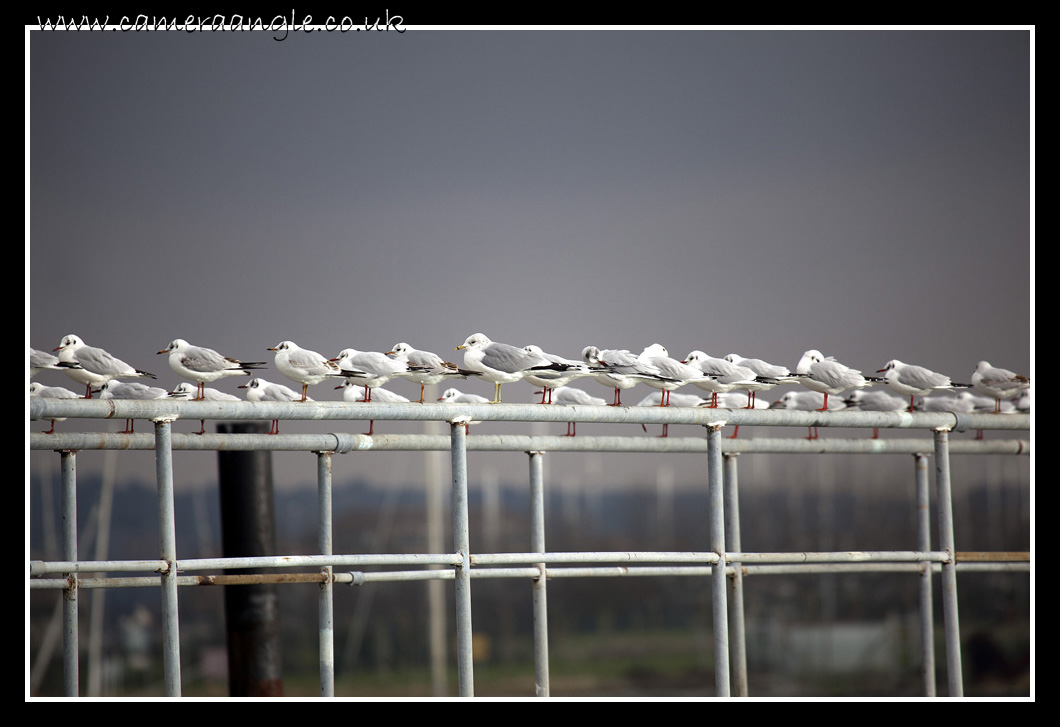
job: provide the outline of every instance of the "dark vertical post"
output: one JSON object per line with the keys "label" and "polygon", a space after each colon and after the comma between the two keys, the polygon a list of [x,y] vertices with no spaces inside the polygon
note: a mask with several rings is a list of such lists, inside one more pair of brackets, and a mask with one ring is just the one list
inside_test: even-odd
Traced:
{"label": "dark vertical post", "polygon": [[[225,585],[225,604],[230,696],[237,697],[283,696],[281,672],[280,626],[277,595],[273,584]],[[218,455],[223,557],[247,557],[276,555],[274,506],[271,453],[266,451],[220,451]],[[217,424],[218,433],[268,433],[264,422],[232,422]],[[230,569],[227,573],[240,574],[261,572],[261,569]]]}

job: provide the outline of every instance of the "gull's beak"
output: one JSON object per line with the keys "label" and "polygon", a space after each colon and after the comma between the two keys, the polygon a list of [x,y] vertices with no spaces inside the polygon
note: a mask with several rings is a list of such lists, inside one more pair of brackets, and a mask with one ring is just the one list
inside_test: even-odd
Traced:
{"label": "gull's beak", "polygon": [[271,351],[275,351],[279,350],[275,347],[268,347],[267,351],[268,350]]}
{"label": "gull's beak", "polygon": [[[462,344],[458,346],[457,345],[456,350],[461,350],[465,348],[466,347]],[[56,350],[58,350],[57,348]]]}
{"label": "gull's beak", "polygon": [[168,352],[168,349],[165,349],[158,351],[157,354],[163,354]]}

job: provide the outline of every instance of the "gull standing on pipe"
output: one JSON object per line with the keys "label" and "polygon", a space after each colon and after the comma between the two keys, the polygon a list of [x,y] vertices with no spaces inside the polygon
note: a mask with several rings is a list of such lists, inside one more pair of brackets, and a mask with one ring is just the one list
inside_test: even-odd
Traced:
{"label": "gull standing on pipe", "polygon": [[914,411],[915,396],[926,396],[935,391],[951,391],[962,388],[969,388],[970,384],[954,384],[948,376],[930,370],[924,367],[907,364],[895,359],[888,362],[876,373],[885,373],[884,380],[893,390],[902,395],[909,397],[908,412]]}
{"label": "gull standing on pipe", "polygon": [[300,403],[309,400],[307,394],[309,385],[317,384],[325,379],[355,375],[351,372],[344,372],[337,363],[329,360],[321,354],[301,348],[291,341],[284,341],[267,349],[275,352],[275,365],[282,375],[302,385]]}
{"label": "gull standing on pipe", "polygon": [[863,376],[860,371],[840,363],[832,357],[825,357],[818,350],[810,350],[805,352],[796,369],[796,373],[805,375],[798,380],[807,388],[824,395],[823,405],[818,411],[829,410],[828,399],[829,394],[838,395],[852,388],[863,388],[882,379]]}
{"label": "gull standing on pipe", "polygon": [[364,402],[372,402],[372,389],[383,385],[395,378],[407,378],[416,372],[409,363],[395,359],[382,352],[374,351],[362,351],[351,348],[345,348],[332,360],[344,371],[350,372],[351,376],[364,387]]}
{"label": "gull standing on pipe", "polygon": [[205,383],[212,382],[224,377],[237,375],[252,376],[254,371],[266,365],[265,362],[243,362],[237,359],[222,355],[215,350],[203,347],[193,346],[183,339],[175,339],[164,349],[157,352],[159,354],[168,354],[168,364],[175,373],[196,383],[197,391],[192,400],[200,401],[205,399]]}
{"label": "gull standing on pipe", "polygon": [[[245,384],[241,384],[238,388],[246,389],[246,400],[257,402],[279,402],[314,401],[307,397],[300,399],[298,393],[283,385],[271,383],[259,377],[255,377]],[[269,434],[278,434],[278,420],[273,419]]]}
{"label": "gull standing on pipe", "polygon": [[493,342],[483,333],[475,333],[468,337],[463,344],[457,346],[457,350],[464,350],[464,360],[465,368],[481,372],[482,378],[493,383],[495,388],[493,403],[501,403],[501,387],[503,383],[509,383],[522,380],[527,373],[548,371],[563,372],[570,367],[565,364],[554,363],[539,355],[528,352],[525,348],[503,343]]}
{"label": "gull standing on pipe", "polygon": [[980,361],[977,366],[971,378],[972,387],[977,391],[996,400],[994,413],[1001,413],[1001,399],[1011,399],[1030,386],[1029,377],[1004,369],[991,366],[987,361]]}
{"label": "gull standing on pipe", "polygon": [[[554,403],[558,405],[576,405],[603,406],[608,403],[603,398],[595,397],[578,388],[566,386],[559,386],[551,390],[550,404]],[[568,422],[566,436],[576,436],[576,422]]]}
{"label": "gull standing on pipe", "polygon": [[75,381],[86,386],[86,394],[84,398],[92,398],[93,387],[99,387],[114,379],[138,377],[148,377],[156,380],[156,375],[135,368],[102,349],[88,346],[76,335],[70,334],[65,336],[54,350],[61,362],[77,365],[64,368],[65,373]]}
{"label": "gull standing on pipe", "polygon": [[658,343],[647,346],[637,358],[642,364],[658,368],[660,379],[645,379],[643,383],[651,387],[662,390],[661,402],[658,406],[669,406],[669,396],[670,392],[689,383],[703,382],[709,377],[698,368],[684,363],[670,357],[666,348]]}
{"label": "gull standing on pipe", "polygon": [[595,346],[586,346],[582,352],[583,359],[593,371],[593,377],[600,383],[615,390],[614,402],[609,406],[621,406],[621,390],[629,389],[649,378],[659,379],[661,377],[657,368],[644,365],[636,355],[627,350],[600,349]]}
{"label": "gull standing on pipe", "polygon": [[750,392],[752,388],[767,388],[780,382],[773,380],[759,383],[757,375],[748,367],[740,366],[723,359],[714,358],[699,350],[692,350],[682,362],[696,367],[710,378],[695,382],[696,386],[712,393],[710,408],[718,408],[718,394],[738,390],[748,391],[748,403],[750,403]]}
{"label": "gull standing on pipe", "polygon": [[[226,402],[239,401],[238,397],[218,390],[189,382],[181,382],[174,390],[169,393],[169,398],[199,401],[222,401]],[[205,433],[205,420],[200,420],[200,435]]]}
{"label": "gull standing on pipe", "polygon": [[[29,389],[29,394],[31,397],[64,399],[73,399],[80,398],[79,395],[63,387],[49,387],[37,382],[31,382]],[[66,421],[65,417],[51,419],[51,428],[43,433],[50,434],[54,433],[55,425],[56,421]]]}
{"label": "gull standing on pipe", "polygon": [[[167,398],[169,393],[166,389],[159,387],[153,387],[137,382],[123,382],[112,379],[103,384],[99,390],[101,399],[115,399],[150,400]],[[134,419],[126,419],[126,429],[121,433],[128,434],[134,433]]]}
{"label": "gull standing on pipe", "polygon": [[583,362],[567,359],[544,352],[540,347],[532,344],[524,347],[527,352],[541,356],[552,362],[569,366],[568,370],[561,372],[551,371],[533,372],[527,373],[524,378],[529,383],[542,387],[542,395],[541,404],[552,403],[552,396],[555,389],[565,386],[576,379],[589,376],[593,373]]}
{"label": "gull standing on pipe", "polygon": [[424,403],[425,386],[435,384],[443,380],[453,378],[465,378],[481,375],[481,372],[461,369],[455,364],[444,360],[437,354],[431,352],[418,350],[404,342],[400,342],[387,351],[386,355],[396,360],[407,363],[415,372],[407,376],[411,381],[419,383],[421,387],[421,394],[417,403]]}
{"label": "gull standing on pipe", "polygon": [[750,368],[756,374],[760,381],[775,380],[776,383],[766,387],[748,390],[748,404],[746,408],[756,408],[756,391],[765,388],[771,389],[776,385],[782,383],[797,383],[800,376],[792,372],[785,366],[774,364],[755,358],[746,358],[739,355],[730,353],[723,357],[729,362]]}

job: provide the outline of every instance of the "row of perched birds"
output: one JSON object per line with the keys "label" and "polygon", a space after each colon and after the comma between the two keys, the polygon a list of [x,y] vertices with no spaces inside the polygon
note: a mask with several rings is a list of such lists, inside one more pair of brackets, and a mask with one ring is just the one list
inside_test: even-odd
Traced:
{"label": "row of perched birds", "polygon": [[[410,401],[381,387],[397,377],[421,384],[418,403],[423,403],[425,386],[456,378],[477,377],[494,384],[493,400],[448,388],[438,401],[457,403],[500,403],[502,384],[525,381],[540,389],[541,403],[606,405],[607,401],[567,384],[589,376],[615,392],[611,406],[621,406],[621,392],[639,384],[659,390],[638,405],[672,406],[758,407],[757,393],[784,384],[799,384],[769,407],[825,411],[851,406],[878,411],[906,410],[1003,411],[1029,405],[1029,377],[979,362],[967,383],[955,383],[946,375],[893,359],[871,377],[815,350],[806,351],[794,369],[733,354],[718,359],[696,349],[679,361],[658,343],[647,347],[640,353],[586,346],[579,361],[545,353],[538,345],[518,346],[493,341],[477,332],[455,348],[463,353],[463,367],[403,342],[384,352],[344,349],[331,358],[286,340],[267,349],[274,352],[274,366],[286,379],[301,385],[300,393],[256,375],[268,362],[247,362],[177,339],[156,353],[167,355],[170,369],[189,381],[172,391],[122,379],[157,376],[129,365],[101,348],[87,346],[77,335],[65,335],[51,353],[30,349],[30,377],[45,369],[58,369],[85,388],[84,398],[148,399],[170,397],[194,399],[239,400],[205,385],[229,376],[253,377],[241,386],[251,401],[310,401],[307,388],[327,380],[339,380],[346,401]],[[31,396],[78,398],[74,391],[31,383]],[[710,396],[672,394],[676,389],[692,385]],[[863,390],[876,383],[885,383],[897,396],[882,390]],[[921,399],[937,392],[960,392],[950,396]],[[1027,401],[1020,406],[1011,402],[1022,395]]]}

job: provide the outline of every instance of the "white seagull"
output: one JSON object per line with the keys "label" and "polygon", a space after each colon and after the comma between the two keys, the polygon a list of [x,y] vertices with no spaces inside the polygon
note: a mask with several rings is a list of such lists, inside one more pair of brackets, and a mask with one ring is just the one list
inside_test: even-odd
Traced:
{"label": "white seagull", "polygon": [[158,378],[153,374],[139,370],[120,360],[101,348],[89,347],[76,335],[71,334],[64,337],[53,351],[57,353],[61,362],[78,365],[64,368],[65,373],[75,381],[86,386],[86,394],[84,398],[92,398],[93,387],[99,387],[113,379],[140,377]]}
{"label": "white seagull", "polygon": [[[864,411],[902,411],[907,409],[907,405],[903,396],[897,396],[883,390],[871,390],[855,389],[843,401],[846,407],[860,409]],[[872,438],[878,439],[878,427],[874,427]]]}
{"label": "white seagull", "polygon": [[[476,394],[464,393],[455,388],[447,388],[438,399],[439,402],[450,404],[472,404],[491,403],[487,397],[481,396]],[[476,424],[482,423],[479,421],[470,421],[464,423],[465,433],[469,432],[469,425]]]}
{"label": "white seagull", "polygon": [[40,371],[48,369],[55,370],[63,370],[69,368],[78,368],[79,364],[64,362],[51,353],[30,348],[29,355],[30,377],[35,377]]}
{"label": "white seagull", "polygon": [[980,361],[971,377],[972,387],[977,391],[995,400],[995,413],[1001,413],[1001,400],[1013,398],[1031,385],[1028,377],[1005,369],[994,367],[985,361]]}
{"label": "white seagull", "polygon": [[593,376],[597,381],[605,386],[613,388],[615,393],[614,401],[611,406],[621,406],[621,390],[629,389],[648,378],[661,378],[657,368],[645,365],[636,355],[627,350],[600,349],[595,346],[586,346],[582,352],[583,359],[593,371]]}
{"label": "white seagull", "polygon": [[832,357],[825,357],[818,350],[810,350],[805,352],[796,368],[796,373],[804,375],[799,380],[804,386],[812,391],[824,394],[823,404],[819,411],[828,410],[828,394],[838,395],[852,388],[863,388],[880,379],[863,376],[860,371],[841,364]]}
{"label": "white seagull", "polygon": [[[759,377],[759,381],[775,380],[775,384],[763,388],[770,388],[781,383],[797,383],[799,375],[792,372],[787,367],[765,361],[761,359],[743,357],[737,354],[729,353],[724,358],[729,362],[750,368]],[[756,391],[761,389],[751,389],[748,394],[749,400],[747,408],[756,408]]]}
{"label": "white seagull", "polygon": [[[845,409],[846,405],[842,400],[833,398],[829,403],[827,395],[820,392],[812,391],[790,391],[786,393],[770,405],[770,408],[809,411],[822,411],[826,409],[832,411]],[[818,439],[817,426],[810,426],[808,439]]]}
{"label": "white seagull", "polygon": [[540,404],[551,403],[554,390],[567,385],[576,379],[590,376],[592,372],[586,364],[582,362],[564,358],[544,352],[539,346],[530,344],[523,348],[529,353],[538,355],[554,363],[569,366],[565,371],[551,371],[529,372],[523,377],[527,382],[542,387]]}
{"label": "white seagull", "polygon": [[[213,388],[205,387],[201,383],[181,382],[174,390],[169,393],[169,398],[200,401],[240,401],[238,397]],[[200,435],[205,433],[205,420],[200,420]]]}
{"label": "white seagull", "polygon": [[537,373],[547,371],[564,372],[570,367],[565,364],[555,363],[542,356],[528,352],[525,348],[503,343],[493,342],[483,333],[475,333],[468,337],[463,344],[457,346],[457,350],[464,350],[464,364],[467,369],[481,372],[482,378],[493,383],[495,387],[494,400],[490,403],[501,403],[501,384],[522,380],[528,373]]}
{"label": "white seagull", "polygon": [[[101,399],[117,399],[148,400],[168,398],[169,393],[166,389],[159,387],[153,387],[137,382],[123,382],[113,379],[104,383],[99,390]],[[126,419],[126,428],[122,433],[134,433],[134,419]]]}
{"label": "white seagull", "polygon": [[[408,398],[379,386],[372,388],[365,387],[359,382],[353,379],[348,379],[335,388],[343,390],[343,398],[345,402],[360,403],[366,403],[372,400],[369,395],[377,402],[388,403],[409,403]],[[371,437],[374,433],[374,420],[370,420],[370,429],[367,435]]]}
{"label": "white seagull", "polygon": [[291,341],[284,341],[267,349],[275,352],[275,366],[284,376],[302,385],[301,402],[308,401],[308,386],[319,383],[325,379],[352,375],[352,373],[344,372],[337,363],[314,351],[303,349]]}
{"label": "white seagull", "polygon": [[696,386],[711,393],[711,408],[718,407],[718,394],[739,390],[748,391],[748,407],[751,403],[750,398],[750,391],[770,388],[780,382],[773,380],[759,382],[757,374],[750,368],[732,363],[726,360],[712,357],[700,350],[692,350],[682,362],[698,368],[702,372],[709,376],[703,380],[695,382]]}
{"label": "white seagull", "polygon": [[907,364],[895,359],[887,362],[877,373],[884,373],[884,380],[893,390],[902,395],[910,397],[907,411],[914,411],[915,396],[926,396],[935,391],[951,391],[962,388],[969,388],[968,384],[954,384],[948,376],[930,370],[924,367]]}
{"label": "white seagull", "polygon": [[[80,398],[79,395],[63,387],[49,387],[37,382],[31,382],[29,388],[29,395],[32,397],[66,399],[75,398]],[[65,421],[66,417],[61,417],[56,419],[51,419],[51,428],[44,433],[50,434],[54,433],[55,421]]]}
{"label": "white seagull", "polygon": [[644,365],[655,367],[659,372],[660,378],[656,379],[648,378],[643,381],[647,386],[662,390],[661,402],[658,406],[670,406],[670,392],[689,383],[700,383],[710,378],[697,367],[686,364],[670,357],[666,348],[658,343],[647,346],[637,358]]}
{"label": "white seagull", "polygon": [[[560,405],[576,405],[605,406],[607,403],[605,399],[593,396],[581,389],[567,386],[558,386],[551,390],[551,397],[548,403]],[[568,422],[566,436],[576,436],[576,422]]]}
{"label": "white seagull", "polygon": [[[303,398],[300,398],[298,393],[283,385],[271,383],[260,377],[255,377],[245,384],[241,384],[238,388],[246,389],[246,397],[247,401],[264,402],[273,402],[314,401],[305,395],[303,385]],[[272,425],[269,434],[278,434],[278,420],[272,420]]]}
{"label": "white seagull", "polygon": [[420,383],[421,389],[420,398],[417,403],[424,403],[425,386],[435,384],[445,379],[458,378],[465,378],[480,375],[480,372],[461,369],[454,363],[446,361],[439,355],[428,351],[417,350],[404,342],[398,342],[385,354],[396,360],[407,363],[414,372],[407,376],[411,381]]}
{"label": "white seagull", "polygon": [[205,383],[212,382],[224,377],[237,375],[252,376],[254,370],[265,366],[265,362],[244,362],[234,358],[222,355],[213,349],[195,346],[182,339],[175,339],[164,349],[157,352],[159,354],[168,354],[168,364],[175,373],[196,383],[198,388],[193,400],[204,400]]}
{"label": "white seagull", "polygon": [[[642,398],[635,406],[644,407],[652,406],[656,407],[662,406],[664,393],[668,406],[679,407],[709,407],[711,400],[696,394],[688,394],[668,392],[661,390],[649,394]],[[663,423],[661,437],[668,437],[668,423]],[[642,428],[646,433],[648,428],[642,423]]]}
{"label": "white seagull", "polygon": [[372,402],[372,389],[381,386],[398,377],[407,378],[416,371],[408,362],[393,358],[382,352],[372,351],[362,351],[352,348],[346,348],[341,351],[332,361],[364,387],[364,401]]}

